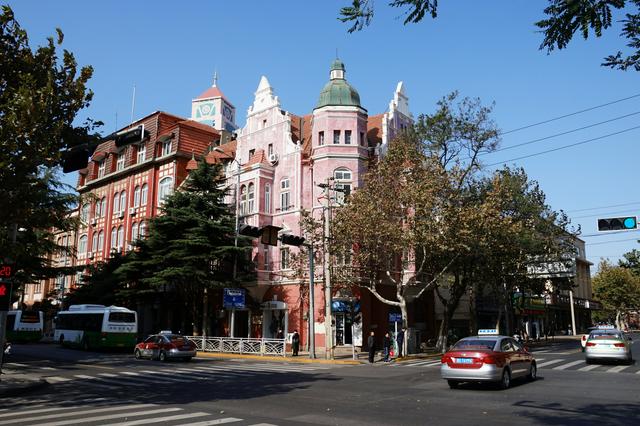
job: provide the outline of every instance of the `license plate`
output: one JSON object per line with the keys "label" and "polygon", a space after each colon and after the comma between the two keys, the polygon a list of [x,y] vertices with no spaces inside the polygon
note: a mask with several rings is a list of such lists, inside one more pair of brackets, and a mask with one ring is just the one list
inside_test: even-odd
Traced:
{"label": "license plate", "polygon": [[456,363],[465,364],[470,364],[474,361],[470,358],[456,358]]}

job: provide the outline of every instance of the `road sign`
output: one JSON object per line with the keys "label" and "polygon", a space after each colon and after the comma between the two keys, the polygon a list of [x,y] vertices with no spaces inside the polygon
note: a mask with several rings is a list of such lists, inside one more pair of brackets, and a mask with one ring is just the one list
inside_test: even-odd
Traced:
{"label": "road sign", "polygon": [[402,320],[402,314],[400,313],[389,313],[389,321],[390,323],[395,322],[401,322]]}
{"label": "road sign", "polygon": [[245,289],[231,288],[224,288],[223,297],[223,306],[226,308],[237,309],[241,309],[245,308]]}

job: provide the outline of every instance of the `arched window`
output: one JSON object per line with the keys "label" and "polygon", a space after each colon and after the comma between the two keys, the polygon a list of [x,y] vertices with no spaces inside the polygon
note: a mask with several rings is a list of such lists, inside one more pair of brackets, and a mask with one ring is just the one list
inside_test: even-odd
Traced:
{"label": "arched window", "polygon": [[164,177],[159,181],[159,185],[158,204],[160,204],[172,193],[173,187],[173,177]]}
{"label": "arched window", "polygon": [[142,221],[139,225],[139,238],[142,239],[146,236],[146,221]]}
{"label": "arched window", "polygon": [[102,230],[99,232],[98,239],[98,250],[101,251],[104,249],[104,233]]}
{"label": "arched window", "polygon": [[290,207],[290,182],[288,178],[281,179],[280,198],[280,211],[288,211]]}
{"label": "arched window", "polygon": [[247,212],[247,189],[245,185],[240,186],[240,215],[245,215]]}
{"label": "arched window", "polygon": [[96,252],[98,249],[98,233],[96,232],[94,232],[92,236],[92,241],[91,250],[92,252]]}
{"label": "arched window", "polygon": [[131,227],[131,241],[136,241],[138,238],[138,223],[136,223],[134,222]]}
{"label": "arched window", "polygon": [[247,205],[247,213],[252,213],[256,210],[254,208],[255,206],[255,187],[253,183],[248,184]]}
{"label": "arched window", "polygon": [[146,183],[142,185],[141,190],[140,206],[145,206],[147,203],[148,186]]}
{"label": "arched window", "polygon": [[266,185],[265,188],[265,194],[264,211],[267,213],[271,213],[271,189],[270,185]]}
{"label": "arched window", "polygon": [[339,168],[334,171],[334,178],[336,191],[335,194],[335,199],[337,204],[344,204],[346,197],[349,196],[352,189],[352,173],[350,169],[344,168]]}
{"label": "arched window", "polygon": [[139,207],[140,205],[140,186],[136,186],[134,190],[134,201],[133,206],[135,207]]}
{"label": "arched window", "polygon": [[78,253],[79,254],[85,254],[87,251],[87,246],[88,238],[86,234],[84,235],[83,235],[79,238]]}
{"label": "arched window", "polygon": [[126,195],[126,191],[122,191],[120,194],[120,210],[121,212],[126,210],[127,204]]}
{"label": "arched window", "polygon": [[118,229],[117,247],[121,249],[123,247],[124,239],[124,229],[122,225],[120,225]]}
{"label": "arched window", "polygon": [[81,212],[81,218],[82,222],[87,223],[89,218],[89,212],[90,204],[88,203],[86,203],[82,205]]}
{"label": "arched window", "polygon": [[113,210],[112,215],[114,215],[114,216],[118,214],[120,209],[119,206],[119,193],[115,193],[113,199]]}
{"label": "arched window", "polygon": [[116,248],[117,246],[117,228],[115,227],[113,227],[111,233],[111,248]]}

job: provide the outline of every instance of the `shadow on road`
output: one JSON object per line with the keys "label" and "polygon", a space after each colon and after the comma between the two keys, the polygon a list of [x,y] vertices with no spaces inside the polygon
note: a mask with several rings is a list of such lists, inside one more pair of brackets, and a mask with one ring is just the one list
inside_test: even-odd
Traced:
{"label": "shadow on road", "polygon": [[640,411],[640,404],[621,403],[593,404],[584,405],[578,408],[569,408],[560,403],[551,403],[541,404],[531,401],[524,400],[513,404],[513,406],[532,410],[525,410],[518,413],[519,416],[534,420],[538,423],[548,425],[580,425],[595,424],[602,426],[638,425],[638,414]]}

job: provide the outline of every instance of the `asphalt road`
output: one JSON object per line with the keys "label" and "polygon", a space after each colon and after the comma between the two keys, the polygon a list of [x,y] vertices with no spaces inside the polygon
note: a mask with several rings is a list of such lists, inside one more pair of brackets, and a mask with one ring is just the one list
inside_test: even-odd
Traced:
{"label": "asphalt road", "polygon": [[[63,349],[53,345],[17,345],[7,367],[47,377],[51,385],[36,393],[1,400],[0,425],[151,424],[179,424],[203,426],[218,424],[251,425],[302,425],[307,424],[334,425],[473,425],[477,424],[520,425],[640,425],[640,365],[611,364],[587,366],[576,341],[552,346],[535,351],[539,366],[539,379],[533,383],[515,382],[512,388],[502,392],[490,386],[468,385],[452,391],[439,376],[438,364],[428,360],[356,366],[236,360],[196,359],[188,363],[135,360],[127,353],[104,354]],[[634,337],[635,354],[640,358],[640,334]]]}

